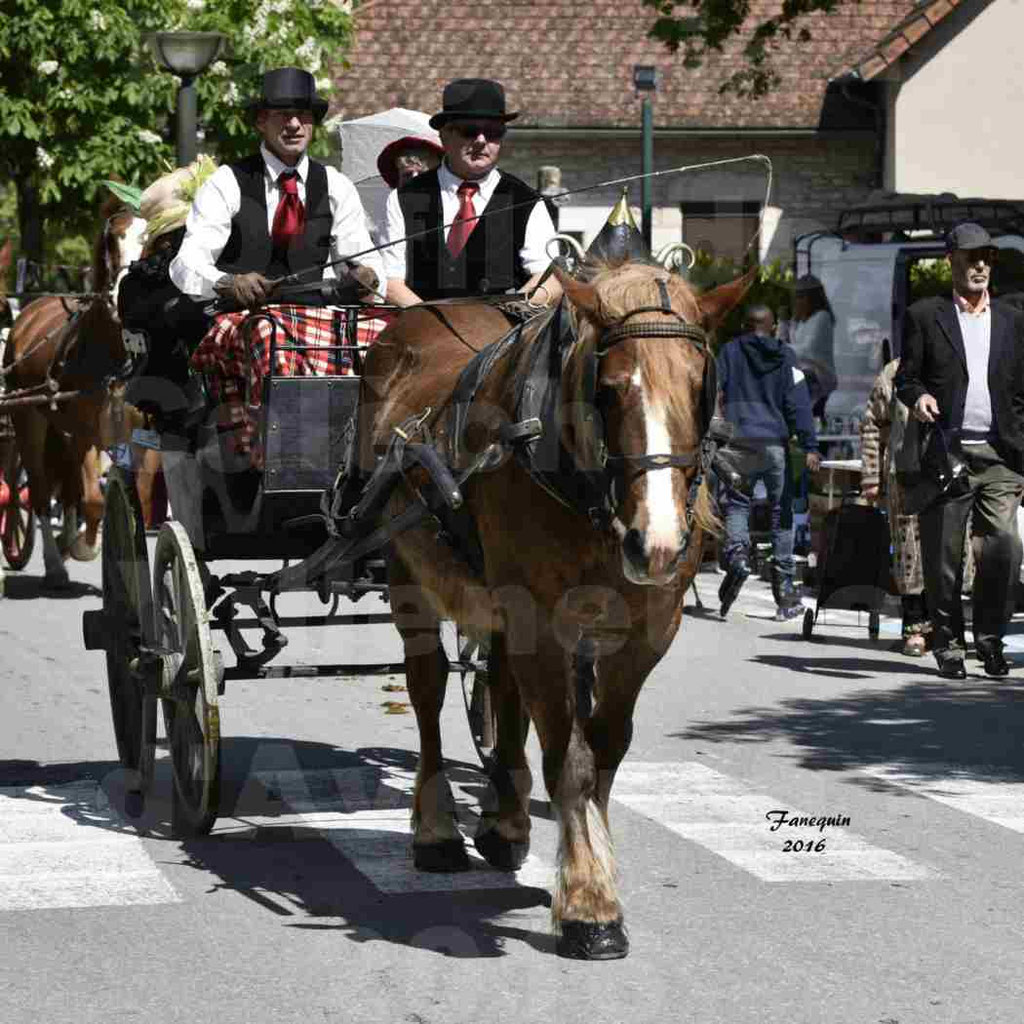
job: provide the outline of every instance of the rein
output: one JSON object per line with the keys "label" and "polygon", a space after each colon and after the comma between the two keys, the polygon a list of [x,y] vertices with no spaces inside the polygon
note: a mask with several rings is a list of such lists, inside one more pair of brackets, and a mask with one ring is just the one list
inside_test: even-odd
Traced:
{"label": "rein", "polygon": [[[604,460],[606,465],[619,468],[619,474],[631,480],[645,472],[669,468],[686,468],[699,465],[702,476],[710,466],[715,451],[704,439],[707,432],[707,408],[713,408],[715,395],[708,393],[712,383],[714,365],[704,330],[698,326],[687,322],[671,305],[665,280],[657,279],[662,302],[661,306],[644,306],[629,311],[601,334],[601,347],[595,347],[588,372],[596,380],[596,362],[620,342],[628,339],[683,338],[696,348],[705,361],[704,385],[702,391],[702,403],[704,418],[701,442],[689,452],[682,454],[675,453],[606,455]],[[668,313],[677,319],[679,323],[662,323],[640,324],[626,322],[639,313]]]}

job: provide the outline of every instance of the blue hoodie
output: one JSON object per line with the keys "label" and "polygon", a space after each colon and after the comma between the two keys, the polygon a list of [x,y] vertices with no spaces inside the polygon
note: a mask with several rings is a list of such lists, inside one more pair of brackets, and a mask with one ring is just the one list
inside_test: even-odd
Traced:
{"label": "blue hoodie", "polygon": [[795,433],[804,452],[818,451],[807,384],[801,371],[796,367],[792,349],[776,338],[746,333],[726,343],[719,352],[717,360],[718,382],[722,395],[722,415],[734,428],[733,441],[763,444],[786,444],[790,436]]}

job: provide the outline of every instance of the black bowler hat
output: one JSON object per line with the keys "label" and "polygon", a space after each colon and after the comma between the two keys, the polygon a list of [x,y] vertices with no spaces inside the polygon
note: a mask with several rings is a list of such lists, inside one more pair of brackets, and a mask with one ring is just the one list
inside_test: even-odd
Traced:
{"label": "black bowler hat", "polygon": [[967,250],[992,247],[993,243],[990,235],[984,228],[975,223],[967,222],[956,225],[946,236],[946,245],[948,253],[960,249]]}
{"label": "black bowler hat", "polygon": [[311,110],[317,123],[322,121],[328,109],[328,102],[317,94],[313,75],[306,71],[293,67],[283,67],[266,72],[263,77],[260,96],[249,102],[248,109],[253,115],[261,109],[290,109]]}
{"label": "black bowler hat", "polygon": [[429,123],[432,128],[438,129],[453,120],[472,119],[478,118],[500,120],[506,123],[518,117],[518,112],[506,113],[505,93],[501,84],[493,80],[474,78],[455,79],[446,85],[443,92],[443,110],[431,117]]}

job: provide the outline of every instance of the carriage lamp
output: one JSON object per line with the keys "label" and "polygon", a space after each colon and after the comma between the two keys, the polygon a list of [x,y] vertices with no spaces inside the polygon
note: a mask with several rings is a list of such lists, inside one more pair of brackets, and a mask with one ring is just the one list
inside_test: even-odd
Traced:
{"label": "carriage lamp", "polygon": [[215,32],[166,31],[149,34],[146,38],[157,62],[164,69],[178,76],[180,83],[176,101],[176,159],[178,166],[187,166],[196,159],[198,118],[196,93],[194,79],[206,69],[222,51],[226,36]]}
{"label": "carriage lamp", "polygon": [[652,65],[633,65],[633,84],[637,92],[643,93],[642,108],[642,169],[641,187],[642,235],[649,252],[652,247],[652,199],[650,174],[653,169],[653,113],[650,95],[657,89],[657,68]]}

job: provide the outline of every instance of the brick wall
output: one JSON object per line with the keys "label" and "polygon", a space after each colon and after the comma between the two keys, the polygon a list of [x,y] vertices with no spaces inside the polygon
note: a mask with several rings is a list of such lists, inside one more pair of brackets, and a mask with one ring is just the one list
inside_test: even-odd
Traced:
{"label": "brick wall", "polygon": [[[773,179],[770,205],[779,209],[776,228],[764,257],[791,260],[793,239],[803,232],[834,227],[841,208],[864,200],[875,185],[876,155],[873,136],[773,139],[655,138],[654,166],[657,170],[760,153],[772,160]],[[517,137],[514,131],[506,139],[500,167],[536,186],[537,167],[556,164],[562,171],[562,189],[571,189],[641,172],[640,138],[603,138],[585,135],[549,138]],[[764,201],[766,176],[762,163],[749,162],[653,179],[654,247],[681,239],[680,205],[689,202]],[[563,209],[560,226],[564,229],[585,231],[585,242],[596,232],[618,197],[620,188],[605,188],[570,198]],[[630,204],[640,207],[640,182],[630,185]]]}

